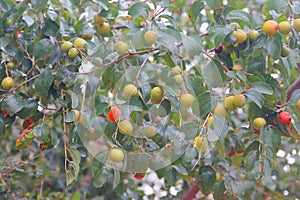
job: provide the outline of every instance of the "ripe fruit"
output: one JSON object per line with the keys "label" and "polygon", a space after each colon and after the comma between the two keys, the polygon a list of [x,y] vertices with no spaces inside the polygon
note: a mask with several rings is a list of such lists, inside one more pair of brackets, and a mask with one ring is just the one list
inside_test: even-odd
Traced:
{"label": "ripe fruit", "polygon": [[208,128],[213,128],[213,116],[211,116],[207,119],[207,123],[206,124]]}
{"label": "ripe fruit", "polygon": [[228,25],[235,28],[236,29],[240,28],[240,25],[236,22],[232,22]]}
{"label": "ripe fruit", "polygon": [[13,62],[8,62],[6,65],[7,69],[9,70],[13,70],[15,67],[15,63]]}
{"label": "ripe fruit", "polygon": [[151,90],[150,97],[151,101],[153,104],[157,104],[160,103],[163,97],[163,92],[161,88],[159,87],[155,87]]}
{"label": "ripe fruit", "polygon": [[70,58],[74,58],[79,54],[78,50],[74,47],[73,46],[70,50],[69,48],[68,55]]}
{"label": "ripe fruit", "polygon": [[253,128],[256,130],[260,130],[262,126],[266,125],[266,120],[264,118],[258,117],[260,118],[255,118],[253,122]]}
{"label": "ripe fruit", "polygon": [[3,88],[8,90],[12,88],[14,85],[14,80],[10,77],[6,77],[3,79],[1,84]]}
{"label": "ripe fruit", "polygon": [[180,104],[183,106],[189,108],[187,107],[191,107],[192,104],[195,99],[193,95],[189,94],[183,94],[180,98]]}
{"label": "ripe fruit", "polygon": [[287,21],[284,21],[280,22],[278,26],[279,28],[280,33],[284,34],[288,34],[290,32],[291,28],[291,26],[289,22]]}
{"label": "ripe fruit", "polygon": [[125,86],[123,90],[123,92],[124,96],[128,97],[132,97],[137,95],[138,94],[138,90],[135,85],[131,84],[129,84]]}
{"label": "ripe fruit", "polygon": [[253,41],[251,42],[255,41],[259,34],[260,33],[256,30],[250,30],[250,32],[248,34],[250,41]]}
{"label": "ripe fruit", "polygon": [[176,84],[178,85],[182,84],[184,80],[183,79],[182,75],[178,74],[179,75],[176,75],[173,77],[175,81]]}
{"label": "ripe fruit", "polygon": [[299,111],[300,109],[300,99],[299,99],[296,104],[296,105]]}
{"label": "ripe fruit", "polygon": [[283,47],[281,51],[281,57],[288,57],[290,52],[289,49],[290,48],[284,47]]}
{"label": "ripe fruit", "polygon": [[106,116],[109,121],[114,122],[115,122],[120,118],[121,112],[117,107],[111,107],[111,109],[107,114],[107,116]]}
{"label": "ripe fruit", "polygon": [[234,96],[227,96],[226,98],[225,96],[224,103],[225,108],[231,111],[233,111],[237,108],[236,107],[234,103]]}
{"label": "ripe fruit", "polygon": [[278,116],[278,120],[283,124],[287,124],[291,121],[291,117],[289,113],[287,112],[281,112]]}
{"label": "ripe fruit", "polygon": [[100,35],[105,36],[110,32],[110,27],[109,23],[105,22],[104,23],[99,25],[98,30],[100,34]]}
{"label": "ripe fruit", "polygon": [[182,71],[180,67],[178,66],[174,66],[171,70],[171,74],[173,75],[177,75],[182,73]]}
{"label": "ripe fruit", "polygon": [[144,40],[150,45],[156,42],[157,38],[156,32],[154,31],[149,30],[145,32],[144,36]]}
{"label": "ripe fruit", "polygon": [[82,49],[86,48],[87,47],[87,43],[84,39],[80,38],[76,38],[74,42],[74,44],[77,48]]}
{"label": "ripe fruit", "polygon": [[223,47],[221,43],[219,46],[215,48],[215,53],[219,54],[223,51]]}
{"label": "ripe fruit", "polygon": [[128,47],[127,43],[121,41],[117,41],[114,45],[114,48],[116,52],[120,55],[124,55],[124,54],[128,53]]}
{"label": "ripe fruit", "polygon": [[119,130],[122,134],[128,134],[132,133],[133,129],[132,123],[131,122],[127,120],[124,120],[120,122],[118,126]]}
{"label": "ripe fruit", "polygon": [[263,26],[263,30],[267,35],[271,36],[275,34],[279,27],[278,28],[278,23],[276,21],[272,20],[269,20],[265,22]]}
{"label": "ripe fruit", "polygon": [[125,155],[123,151],[119,148],[113,148],[109,151],[108,155],[110,159],[111,160],[115,162],[120,162],[124,160]]}
{"label": "ripe fruit", "polygon": [[61,50],[64,52],[68,52],[73,46],[72,42],[68,41],[64,41],[61,45]]}
{"label": "ripe fruit", "polygon": [[234,96],[234,105],[237,107],[242,108],[246,103],[246,99],[244,95],[245,94],[238,94]]}
{"label": "ripe fruit", "polygon": [[300,19],[295,19],[293,23],[293,25],[294,29],[298,32],[300,32]]}
{"label": "ripe fruit", "polygon": [[233,31],[233,35],[236,37],[236,41],[235,42],[239,44],[245,42],[247,38],[247,35],[245,31],[241,29],[237,29],[236,31]]}
{"label": "ripe fruit", "polygon": [[194,139],[193,143],[195,148],[197,148],[199,151],[204,152],[206,151],[208,144],[207,139],[205,137],[201,136],[196,136]]}
{"label": "ripe fruit", "polygon": [[79,121],[80,117],[80,111],[76,110],[71,110],[74,112],[75,116],[74,121],[75,123]]}
{"label": "ripe fruit", "polygon": [[100,25],[107,21],[106,18],[102,17],[97,14],[95,14],[93,18],[95,23]]}
{"label": "ripe fruit", "polygon": [[146,173],[136,173],[135,172],[134,177],[136,180],[140,180],[144,178],[145,174]]}
{"label": "ripe fruit", "polygon": [[156,130],[154,126],[146,126],[144,129],[144,134],[148,137],[152,137],[156,135],[157,134]]}
{"label": "ripe fruit", "polygon": [[221,182],[222,180],[222,175],[221,174],[217,172],[216,175],[216,182]]}
{"label": "ripe fruit", "polygon": [[225,117],[226,117],[227,114],[226,109],[223,103],[218,103],[214,109],[213,113],[217,115],[221,115]]}

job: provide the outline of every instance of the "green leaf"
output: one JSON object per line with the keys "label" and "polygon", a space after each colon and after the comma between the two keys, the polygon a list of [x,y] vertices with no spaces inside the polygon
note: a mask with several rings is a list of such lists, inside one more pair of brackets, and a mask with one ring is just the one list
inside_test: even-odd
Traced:
{"label": "green leaf", "polygon": [[225,39],[227,35],[231,33],[232,29],[232,27],[228,25],[216,25],[209,29],[209,34],[211,41],[213,38],[215,46],[217,46]]}
{"label": "green leaf", "polygon": [[224,182],[225,181],[221,181],[221,182],[215,184],[215,189],[213,193],[214,200],[215,199],[223,199],[224,195],[225,195],[227,190],[226,189]]}
{"label": "green leaf", "polygon": [[172,52],[177,54],[178,52],[177,44],[181,42],[181,36],[179,32],[171,29],[161,29],[157,31],[157,35],[158,39],[157,38],[157,43],[164,46],[170,50]]}
{"label": "green leaf", "polygon": [[219,0],[205,0],[205,1],[210,8],[214,10],[218,9],[218,8],[222,7],[223,1]]}
{"label": "green leaf", "polygon": [[36,58],[37,59],[45,59],[51,52],[54,46],[50,40],[48,39],[43,39],[41,40],[35,44],[33,49],[34,53],[34,55]]}
{"label": "green leaf", "polygon": [[186,151],[184,156],[184,160],[187,162],[191,162],[196,157],[198,153],[198,149],[195,148],[191,146],[189,146]]}
{"label": "green leaf", "polygon": [[278,59],[280,58],[282,45],[280,40],[278,40],[275,38],[271,40],[266,42],[264,45],[264,48],[268,55],[271,55],[274,59]]}
{"label": "green leaf", "polygon": [[264,102],[264,100],[262,94],[255,90],[248,90],[247,92],[246,90],[245,96],[252,101],[260,108],[262,108],[262,106]]}
{"label": "green leaf", "polygon": [[250,152],[255,151],[257,151],[259,147],[259,142],[257,141],[253,141],[250,145],[249,144],[245,150],[244,149],[244,154],[243,154],[245,158]]}
{"label": "green leaf", "polygon": [[202,73],[203,78],[207,85],[212,88],[221,87],[225,86],[224,85],[225,76],[223,68],[215,62],[213,60],[206,65],[201,67]]}
{"label": "green leaf", "polygon": [[43,9],[47,7],[48,0],[32,0],[32,3],[33,7],[40,9]]}
{"label": "green leaf", "polygon": [[291,105],[292,104],[296,104],[297,102],[300,98],[300,89],[296,89],[296,91],[295,89],[291,95],[290,100]]}
{"label": "green leaf", "polygon": [[227,21],[228,20],[234,21],[240,23],[244,23],[248,25],[250,27],[252,26],[253,22],[252,18],[247,12],[240,10],[232,10],[226,17]]}
{"label": "green leaf", "polygon": [[214,115],[213,120],[213,124],[217,124],[219,126],[214,126],[214,129],[208,129],[207,135],[208,135],[207,137],[210,142],[217,142],[219,140],[223,141],[223,140],[226,136],[228,132],[229,128],[228,123],[226,120],[226,118],[220,115]]}
{"label": "green leaf", "polygon": [[171,108],[171,102],[167,99],[165,99],[160,103],[158,113],[161,118],[162,116],[162,118],[167,116],[168,115],[169,115]]}
{"label": "green leaf", "polygon": [[201,51],[202,47],[202,45],[197,41],[193,38],[185,35],[186,34],[181,34],[182,38],[183,46],[187,51],[190,57],[193,58],[197,55],[199,55]]}
{"label": "green leaf", "polygon": [[119,171],[115,169],[114,170],[114,175],[113,184],[113,188],[116,188],[120,182],[120,171]]}
{"label": "green leaf", "polygon": [[216,181],[216,176],[214,171],[210,168],[205,166],[206,167],[201,167],[199,170],[199,174],[201,178],[199,180],[199,182],[198,182],[201,189],[201,192],[206,195],[210,193],[214,190],[214,185]]}
{"label": "green leaf", "polygon": [[188,173],[186,169],[181,165],[173,165],[173,168],[179,173],[183,175],[188,175]]}
{"label": "green leaf", "polygon": [[131,17],[136,18],[140,16],[146,16],[144,17],[148,16],[148,11],[149,13],[150,8],[148,4],[144,2],[139,2],[134,4],[130,7],[130,8],[128,12],[128,15],[133,16]]}
{"label": "green leaf", "polygon": [[5,123],[3,119],[1,117],[0,120],[0,135],[4,134],[5,132]]}
{"label": "green leaf", "polygon": [[197,18],[200,14],[201,11],[204,7],[204,3],[199,0],[198,0],[194,2],[191,6],[189,10],[189,12],[188,12],[191,17],[192,21],[195,22]]}
{"label": "green leaf", "polygon": [[198,103],[200,110],[200,117],[202,117],[202,118],[206,116],[209,112],[211,112],[213,104],[212,106],[212,100],[209,92],[205,92],[201,94],[197,97]]}
{"label": "green leaf", "polygon": [[16,94],[9,94],[3,98],[1,106],[3,110],[6,110],[9,115],[13,115],[20,111],[24,108],[25,104],[24,100],[22,100],[20,96]]}
{"label": "green leaf", "polygon": [[79,191],[78,191],[73,195],[71,200],[81,200],[81,195]]}
{"label": "green leaf", "polygon": [[46,97],[48,96],[48,92],[54,80],[54,78],[50,70],[43,69],[42,72],[39,77],[34,80],[35,91],[36,91],[38,96],[42,97]]}
{"label": "green leaf", "polygon": [[260,93],[269,95],[273,94],[273,90],[272,87],[265,83],[261,82],[255,82],[252,87],[252,89]]}
{"label": "green leaf", "polygon": [[300,14],[300,2],[295,2],[297,1],[293,2],[289,2],[289,4],[292,10],[293,14],[297,14],[295,15]]}
{"label": "green leaf", "polygon": [[265,126],[261,129],[260,134],[260,138],[263,143],[264,144],[272,149],[273,154],[276,154],[280,147],[281,141],[281,134],[279,130],[278,129],[274,129],[267,126]]}
{"label": "green leaf", "polygon": [[27,118],[33,117],[36,113],[38,108],[38,103],[36,99],[30,99],[32,98],[28,99],[24,101],[25,105],[22,110],[17,113],[18,116],[24,119]]}
{"label": "green leaf", "polygon": [[284,0],[277,0],[275,1],[271,0],[267,0],[264,4],[262,10],[264,15],[266,16],[270,16],[269,12],[272,10],[276,11],[278,13],[283,11],[281,10],[283,10],[286,5],[287,7],[287,2]]}
{"label": "green leaf", "polygon": [[262,73],[266,72],[265,71],[265,63],[264,63],[265,61],[263,55],[260,54],[259,56],[251,57],[249,58],[248,63],[248,68],[249,66],[248,71],[250,73],[254,73],[252,72],[258,71]]}
{"label": "green leaf", "polygon": [[49,36],[49,37],[52,36],[56,36],[56,35],[59,30],[59,26],[56,22],[51,20],[52,19],[47,18],[45,22],[45,24],[42,30],[43,30],[44,35]]}

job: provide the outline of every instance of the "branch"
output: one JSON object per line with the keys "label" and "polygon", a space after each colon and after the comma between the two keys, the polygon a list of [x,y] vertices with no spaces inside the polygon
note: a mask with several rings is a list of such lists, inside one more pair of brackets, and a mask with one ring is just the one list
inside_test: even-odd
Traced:
{"label": "branch", "polygon": [[298,77],[294,82],[287,90],[287,101],[289,101],[292,93],[297,89],[300,89],[300,77]]}
{"label": "branch", "polygon": [[195,180],[193,184],[190,187],[183,195],[180,199],[183,200],[190,200],[195,198],[197,193],[200,191],[200,188],[197,183],[198,181],[199,180]]}

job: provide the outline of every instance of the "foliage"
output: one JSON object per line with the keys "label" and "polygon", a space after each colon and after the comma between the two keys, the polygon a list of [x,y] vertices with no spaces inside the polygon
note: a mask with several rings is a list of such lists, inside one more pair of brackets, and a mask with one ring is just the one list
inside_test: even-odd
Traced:
{"label": "foliage", "polygon": [[[30,199],[55,198],[90,199],[100,197],[104,199],[137,199],[159,197],[163,199],[192,199],[195,195],[189,187],[202,193],[204,198],[212,196],[216,199],[293,199],[300,196],[299,190],[300,157],[298,144],[300,129],[300,111],[296,104],[300,98],[299,71],[299,34],[292,21],[300,17],[299,2],[284,0],[273,1],[269,0],[260,1],[232,0],[225,1],[207,0],[152,1],[142,2],[131,1],[69,0],[65,1],[59,0],[20,1],[2,0],[0,4],[0,81],[9,76],[14,79],[13,87],[0,87],[0,132],[2,151],[0,155],[0,199]],[[273,20],[277,22],[287,21],[292,25],[289,35],[278,32],[271,36],[264,33],[262,28],[266,20]],[[246,98],[246,106],[221,111],[214,107],[223,104],[225,97],[242,93]],[[160,193],[146,193],[138,187],[141,183],[152,182],[147,173],[165,179]],[[125,157],[117,163],[110,159],[109,150],[117,147],[123,150]],[[288,111],[293,119],[282,125],[277,117],[281,111]],[[268,123],[256,131],[253,127],[253,120],[260,117]],[[121,120],[131,121],[128,131],[119,131],[118,125]],[[134,95],[123,94],[124,87],[130,83],[134,86]],[[237,42],[237,29],[247,37]],[[246,36],[252,30],[258,30],[258,37]],[[181,187],[175,197],[171,190],[177,185]],[[117,114],[111,112],[111,107],[117,108],[122,112]],[[194,145],[193,139],[200,135],[201,141]],[[143,34],[150,30],[151,39]],[[216,180],[216,174],[221,174],[221,181]]]}

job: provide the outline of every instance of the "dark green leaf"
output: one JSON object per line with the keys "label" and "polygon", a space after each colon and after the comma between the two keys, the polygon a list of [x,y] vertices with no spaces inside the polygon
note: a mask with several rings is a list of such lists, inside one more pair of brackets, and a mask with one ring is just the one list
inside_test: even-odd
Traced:
{"label": "dark green leaf", "polygon": [[21,99],[19,95],[15,94],[8,94],[2,101],[2,102],[1,106],[3,110],[6,110],[9,115],[13,115],[20,111],[24,108],[25,104],[25,102]]}
{"label": "dark green leaf", "polygon": [[199,0],[195,1],[192,5],[189,10],[189,14],[191,17],[193,22],[195,22],[197,18],[200,14],[201,11],[204,7],[204,3]]}
{"label": "dark green leaf", "polygon": [[50,54],[52,50],[54,45],[52,43],[49,39],[43,39],[41,40],[34,45],[34,55],[36,58],[37,59],[44,59]]}
{"label": "dark green leaf", "polygon": [[44,97],[48,96],[48,92],[53,82],[54,78],[50,70],[43,70],[39,77],[34,80],[35,91],[37,92],[38,96],[43,97]]}
{"label": "dark green leaf", "polygon": [[167,116],[170,112],[171,108],[171,104],[169,100],[168,99],[164,99],[160,104],[159,107],[159,113],[158,113],[161,118],[162,116],[162,118]]}

